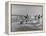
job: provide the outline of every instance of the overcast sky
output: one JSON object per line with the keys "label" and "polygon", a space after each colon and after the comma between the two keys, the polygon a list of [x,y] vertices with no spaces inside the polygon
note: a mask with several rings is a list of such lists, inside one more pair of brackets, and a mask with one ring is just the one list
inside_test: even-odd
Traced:
{"label": "overcast sky", "polygon": [[12,15],[26,15],[28,12],[28,15],[32,15],[30,16],[35,15],[40,15],[38,14],[42,15],[42,6],[31,6],[19,5],[12,5]]}

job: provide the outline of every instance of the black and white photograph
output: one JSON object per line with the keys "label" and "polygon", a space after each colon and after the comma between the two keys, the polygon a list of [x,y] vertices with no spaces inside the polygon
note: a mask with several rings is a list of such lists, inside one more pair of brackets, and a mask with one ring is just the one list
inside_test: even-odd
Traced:
{"label": "black and white photograph", "polygon": [[43,6],[41,5],[30,5],[18,4],[11,4],[11,32],[26,31],[34,31],[43,30]]}

